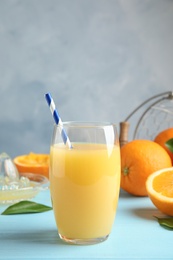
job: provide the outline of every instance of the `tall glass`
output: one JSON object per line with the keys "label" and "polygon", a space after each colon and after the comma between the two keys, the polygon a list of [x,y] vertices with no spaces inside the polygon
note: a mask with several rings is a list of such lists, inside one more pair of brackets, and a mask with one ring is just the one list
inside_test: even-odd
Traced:
{"label": "tall glass", "polygon": [[53,209],[59,235],[61,239],[69,243],[78,244],[92,244],[101,242],[107,239],[111,231],[115,216],[118,201],[120,184],[120,153],[118,137],[115,125],[108,123],[64,122],[64,128],[71,142],[73,148],[69,148],[63,143],[59,127],[55,124],[53,133],[52,142],[50,150],[50,187]]}

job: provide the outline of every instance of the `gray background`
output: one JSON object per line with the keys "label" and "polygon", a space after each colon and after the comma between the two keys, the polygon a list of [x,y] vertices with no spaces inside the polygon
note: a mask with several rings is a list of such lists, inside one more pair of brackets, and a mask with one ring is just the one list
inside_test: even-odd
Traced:
{"label": "gray background", "polygon": [[142,102],[153,95],[173,89],[173,0],[39,0],[0,0],[0,129],[0,152],[6,152],[13,157],[17,155],[30,152],[49,152],[49,147],[53,124],[53,120],[44,97],[45,92],[51,92],[63,121],[75,120],[100,121],[111,121],[118,125],[120,121],[124,120],[131,111]]}

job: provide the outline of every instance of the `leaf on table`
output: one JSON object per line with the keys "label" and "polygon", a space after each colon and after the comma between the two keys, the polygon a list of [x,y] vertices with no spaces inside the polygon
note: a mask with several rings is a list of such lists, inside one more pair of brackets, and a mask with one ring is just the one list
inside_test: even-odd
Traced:
{"label": "leaf on table", "polygon": [[52,210],[52,207],[47,206],[45,205],[30,201],[23,201],[16,203],[10,206],[4,211],[0,214],[2,215],[6,215],[21,214],[38,213],[44,212],[47,211]]}
{"label": "leaf on table", "polygon": [[172,138],[168,140],[165,144],[168,149],[173,153],[173,138]]}
{"label": "leaf on table", "polygon": [[154,216],[158,221],[159,224],[163,227],[170,230],[173,230],[173,218],[169,217],[170,218],[161,218]]}

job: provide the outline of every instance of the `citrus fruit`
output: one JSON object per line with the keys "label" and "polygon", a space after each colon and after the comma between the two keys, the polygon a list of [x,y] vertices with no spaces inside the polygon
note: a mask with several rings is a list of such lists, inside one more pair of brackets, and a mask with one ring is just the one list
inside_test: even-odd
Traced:
{"label": "citrus fruit", "polygon": [[40,154],[32,153],[32,152],[30,153],[25,155],[21,155],[14,158],[14,160],[13,160],[19,172],[20,173],[24,173],[28,172],[32,173],[41,174],[47,177],[48,179],[49,173],[49,155],[47,154]]}
{"label": "citrus fruit", "polygon": [[148,195],[155,206],[163,213],[167,215],[173,216],[173,167],[169,168],[167,168],[157,171],[149,176],[146,182],[146,186],[148,194]]}
{"label": "citrus fruit", "polygon": [[167,151],[171,158],[172,162],[173,165],[173,153],[167,148],[165,144],[169,139],[173,138],[173,128],[169,128],[167,129],[166,129],[159,133],[154,139],[155,142],[159,144]]}
{"label": "citrus fruit", "polygon": [[146,181],[149,175],[158,170],[165,168],[171,167],[172,163],[170,157],[166,151],[158,144],[152,141],[148,140],[133,140],[121,147],[121,188],[131,194],[138,196],[147,196]]}

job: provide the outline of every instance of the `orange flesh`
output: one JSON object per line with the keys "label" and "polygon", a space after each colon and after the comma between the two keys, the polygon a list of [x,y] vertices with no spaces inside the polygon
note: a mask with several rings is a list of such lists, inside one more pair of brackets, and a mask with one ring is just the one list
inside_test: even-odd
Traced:
{"label": "orange flesh", "polygon": [[172,198],[173,198],[173,171],[166,171],[168,172],[164,172],[154,178],[153,183],[153,189],[157,192],[167,197]]}
{"label": "orange flesh", "polygon": [[37,165],[35,166],[43,165],[47,165],[49,160],[49,156],[47,155],[42,155],[44,154],[40,155],[39,153],[39,155],[31,153],[27,155],[25,155],[18,157],[17,162],[19,164],[21,164],[26,166]]}

